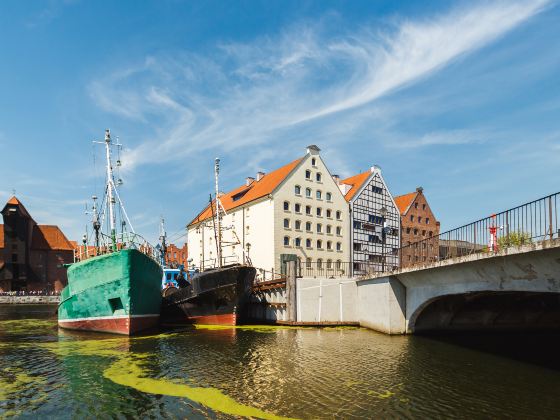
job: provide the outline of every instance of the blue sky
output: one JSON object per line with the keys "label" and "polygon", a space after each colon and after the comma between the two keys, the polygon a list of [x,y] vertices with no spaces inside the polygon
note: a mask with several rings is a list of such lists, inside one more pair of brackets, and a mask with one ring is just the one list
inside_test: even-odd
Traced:
{"label": "blue sky", "polygon": [[553,1],[374,2],[370,1],[119,1],[0,1],[0,200],[8,200],[13,188],[39,223],[59,224],[71,239],[80,238],[87,222],[83,205],[102,184],[101,151],[95,152],[90,141],[101,138],[106,127],[126,146],[122,156],[124,185],[121,193],[135,229],[155,241],[160,214],[166,218],[168,233],[180,243],[184,225],[206,204],[212,188],[213,158],[222,158],[222,188],[229,191],[259,170],[270,171],[302,155],[307,144],[318,144],[331,171],[347,177],[378,163],[394,196],[409,192],[421,185],[444,230],[560,190],[560,119],[560,7]]}

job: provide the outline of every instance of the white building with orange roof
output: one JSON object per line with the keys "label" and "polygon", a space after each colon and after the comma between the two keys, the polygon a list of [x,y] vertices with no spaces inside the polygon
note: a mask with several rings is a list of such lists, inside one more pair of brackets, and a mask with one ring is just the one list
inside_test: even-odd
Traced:
{"label": "white building with orange roof", "polygon": [[[245,262],[258,268],[260,279],[270,279],[273,275],[284,271],[284,261],[299,260],[301,267],[310,274],[328,274],[329,270],[342,271],[346,269],[344,264],[350,260],[349,235],[349,210],[347,201],[328,170],[320,155],[320,149],[313,145],[308,147],[304,156],[269,173],[258,172],[255,178],[248,177],[243,185],[219,197],[225,212],[221,219],[222,229],[222,263]],[[207,205],[188,225],[188,249],[192,264],[203,269],[216,266],[217,249],[214,222],[215,206]]]}
{"label": "white building with orange roof", "polygon": [[369,170],[341,181],[336,174],[334,178],[350,207],[350,213],[349,218],[351,222],[349,226],[348,244],[350,251],[353,275],[362,275],[367,273],[378,272],[399,267],[400,229],[400,215],[399,210],[387,186],[379,168],[373,165]]}

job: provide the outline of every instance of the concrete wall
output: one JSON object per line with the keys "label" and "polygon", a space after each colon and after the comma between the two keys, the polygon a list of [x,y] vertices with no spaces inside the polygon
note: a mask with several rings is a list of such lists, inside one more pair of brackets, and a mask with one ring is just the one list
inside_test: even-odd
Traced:
{"label": "concrete wall", "polygon": [[58,304],[60,300],[60,296],[0,296],[0,304]]}
{"label": "concrete wall", "polygon": [[357,293],[356,282],[351,279],[331,279],[301,278],[297,280],[297,322],[356,322],[358,318],[357,307]]}

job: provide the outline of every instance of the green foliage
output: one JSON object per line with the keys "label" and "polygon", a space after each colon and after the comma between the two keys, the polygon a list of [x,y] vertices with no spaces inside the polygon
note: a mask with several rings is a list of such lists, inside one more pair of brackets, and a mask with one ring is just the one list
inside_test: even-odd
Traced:
{"label": "green foliage", "polygon": [[511,232],[507,235],[498,238],[498,246],[500,249],[512,246],[519,246],[529,244],[532,242],[531,235],[526,232],[519,231],[515,232]]}

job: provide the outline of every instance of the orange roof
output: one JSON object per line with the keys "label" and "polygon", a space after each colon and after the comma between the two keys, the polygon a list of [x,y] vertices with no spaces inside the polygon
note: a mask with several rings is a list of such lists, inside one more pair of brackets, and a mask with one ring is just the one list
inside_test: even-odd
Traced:
{"label": "orange roof", "polygon": [[2,224],[0,224],[0,248],[4,248],[4,229]]}
{"label": "orange roof", "polygon": [[7,204],[18,205],[20,205],[21,204],[19,200],[14,196],[13,196],[8,200]]}
{"label": "orange roof", "polygon": [[23,215],[28,217],[32,219],[32,218],[29,214],[26,209],[20,201],[14,196],[12,196],[8,201],[4,207],[3,212],[7,205],[13,205],[18,206],[20,210]]}
{"label": "orange roof", "polygon": [[369,171],[353,176],[341,181],[341,184],[351,185],[351,189],[346,193],[345,198],[349,203],[362,186],[367,180],[372,173],[373,172]]}
{"label": "orange roof", "polygon": [[58,226],[48,225],[36,225],[33,230],[32,243],[31,249],[73,250],[75,248],[65,236]]}
{"label": "orange roof", "polygon": [[[221,196],[220,201],[226,211],[233,209],[272,193],[276,188],[293,170],[304,158],[300,158],[282,167],[263,176],[260,181],[253,181],[249,186],[243,185]],[[196,218],[189,223],[189,226],[200,222],[210,218],[215,210],[215,205],[213,201],[212,206],[208,205],[205,208]]]}
{"label": "orange roof", "polygon": [[394,200],[402,216],[403,215],[404,215],[413,201],[416,197],[418,193],[417,191],[395,197],[394,196]]}

